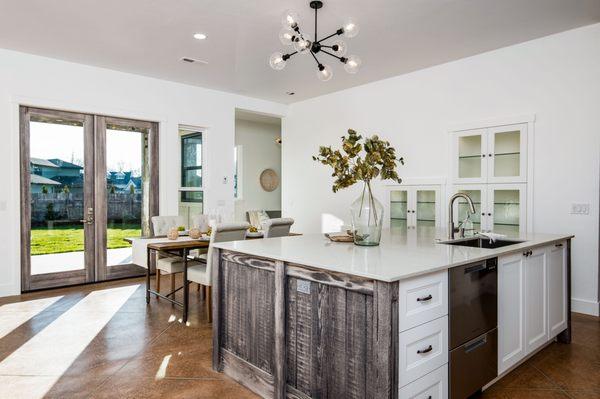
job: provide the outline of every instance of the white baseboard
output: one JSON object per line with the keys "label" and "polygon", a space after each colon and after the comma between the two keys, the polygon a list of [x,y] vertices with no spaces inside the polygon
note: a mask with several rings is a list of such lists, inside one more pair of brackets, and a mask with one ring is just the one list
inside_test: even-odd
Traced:
{"label": "white baseboard", "polygon": [[600,302],[574,298],[571,298],[571,311],[573,312],[586,314],[594,316],[600,316]]}

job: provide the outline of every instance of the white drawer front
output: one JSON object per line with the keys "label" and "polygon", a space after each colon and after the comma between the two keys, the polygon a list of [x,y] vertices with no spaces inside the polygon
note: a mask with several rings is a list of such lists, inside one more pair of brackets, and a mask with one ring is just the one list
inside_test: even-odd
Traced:
{"label": "white drawer front", "polygon": [[399,329],[401,332],[446,315],[448,314],[448,275],[447,271],[442,271],[401,281],[399,285]]}
{"label": "white drawer front", "polygon": [[448,365],[443,365],[443,366],[407,385],[401,388],[399,392],[399,399],[425,399],[429,398],[434,399],[448,399]]}
{"label": "white drawer front", "polygon": [[406,331],[399,334],[399,386],[401,387],[413,381],[438,368],[448,362],[448,316],[440,318]]}

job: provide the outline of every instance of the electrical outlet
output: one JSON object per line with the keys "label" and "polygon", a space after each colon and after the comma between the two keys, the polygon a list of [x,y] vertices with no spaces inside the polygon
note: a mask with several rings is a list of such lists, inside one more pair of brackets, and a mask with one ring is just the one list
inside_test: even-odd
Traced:
{"label": "electrical outlet", "polygon": [[577,203],[572,203],[571,208],[571,214],[585,215],[589,215],[589,210],[590,206],[589,204]]}

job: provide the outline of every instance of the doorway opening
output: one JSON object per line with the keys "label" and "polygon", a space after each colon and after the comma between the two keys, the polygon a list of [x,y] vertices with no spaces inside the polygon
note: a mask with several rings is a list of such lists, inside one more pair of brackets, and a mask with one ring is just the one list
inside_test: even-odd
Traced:
{"label": "doorway opening", "polygon": [[247,221],[259,228],[260,217],[267,218],[276,218],[281,217],[281,149],[282,145],[281,124],[281,118],[275,116],[260,114],[236,108],[235,118],[234,179],[235,214],[235,221]]}

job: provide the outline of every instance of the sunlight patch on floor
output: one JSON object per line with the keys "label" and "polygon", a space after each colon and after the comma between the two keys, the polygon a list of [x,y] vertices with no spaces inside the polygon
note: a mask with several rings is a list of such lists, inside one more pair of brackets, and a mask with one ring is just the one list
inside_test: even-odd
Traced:
{"label": "sunlight patch on floor", "polygon": [[[0,362],[0,398],[8,397],[15,398],[17,393],[31,399],[42,398],[68,369],[75,360],[129,298],[139,288],[139,284],[92,292],[64,313],[7,357]],[[24,390],[15,390],[16,387],[24,387]]]}
{"label": "sunlight patch on floor", "polygon": [[63,297],[64,296],[56,296],[58,297],[45,298],[15,303],[7,304],[0,306],[0,339],[32,318],[43,311]]}

